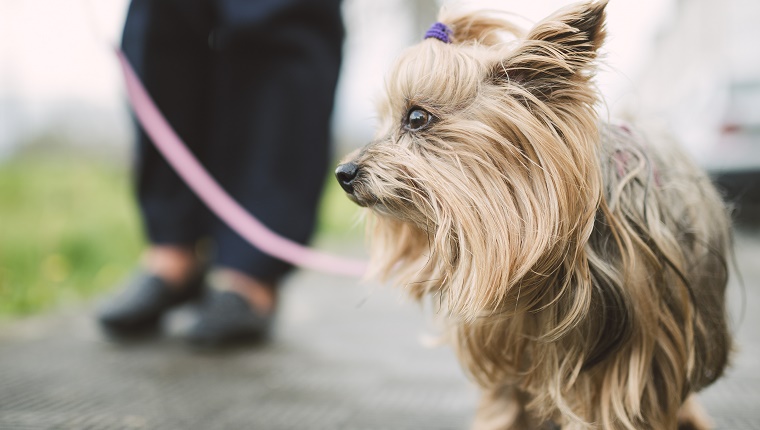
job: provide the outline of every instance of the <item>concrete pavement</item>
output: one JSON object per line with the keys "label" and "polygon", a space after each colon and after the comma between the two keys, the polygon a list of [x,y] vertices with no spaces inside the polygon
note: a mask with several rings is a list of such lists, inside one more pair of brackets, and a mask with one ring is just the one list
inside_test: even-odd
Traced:
{"label": "concrete pavement", "polygon": [[[301,272],[290,278],[284,293],[275,341],[264,346],[214,353],[191,351],[171,335],[129,345],[116,345],[101,338],[87,311],[70,311],[8,323],[0,327],[0,429],[223,429],[428,430],[467,429],[478,395],[462,374],[450,349],[429,346],[435,332],[417,305],[406,302],[398,291],[375,285],[357,285],[355,281]],[[700,396],[721,430],[760,429],[760,232],[741,231],[737,236],[738,262],[745,284],[743,290],[732,277],[730,300],[740,349],[727,376]],[[185,323],[182,311],[170,320],[170,331]],[[745,314],[739,323],[742,306]]]}

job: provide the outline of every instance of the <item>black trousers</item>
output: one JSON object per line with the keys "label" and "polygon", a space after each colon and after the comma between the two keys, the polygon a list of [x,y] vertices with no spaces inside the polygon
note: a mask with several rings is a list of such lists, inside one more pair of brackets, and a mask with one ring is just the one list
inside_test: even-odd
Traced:
{"label": "black trousers", "polygon": [[[202,163],[232,196],[274,231],[303,244],[309,239],[314,229],[316,211],[329,159],[329,124],[340,63],[343,28],[340,15],[340,0],[131,0],[121,45],[148,90],[170,123]],[[216,244],[213,265],[240,270],[264,281],[276,281],[289,269],[289,265],[265,255],[251,246],[209,212],[184,184],[140,130],[138,140],[136,162],[137,196],[148,238],[152,244],[191,246],[201,238],[211,237]]]}

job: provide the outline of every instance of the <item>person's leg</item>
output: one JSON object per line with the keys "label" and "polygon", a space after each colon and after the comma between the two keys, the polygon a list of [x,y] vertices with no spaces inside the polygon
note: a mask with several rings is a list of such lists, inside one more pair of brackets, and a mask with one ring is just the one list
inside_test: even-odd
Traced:
{"label": "person's leg", "polygon": [[[211,76],[210,50],[208,44],[211,8],[205,0],[132,0],[124,29],[122,47],[159,108],[172,126],[193,152],[203,160],[208,132],[209,102],[209,83]],[[198,268],[194,250],[195,241],[209,233],[210,214],[160,155],[139,126],[136,155],[136,192],[149,246],[142,260],[146,270],[159,276],[172,286],[184,286]]]}
{"label": "person's leg", "polygon": [[[152,145],[143,131],[139,129],[136,162],[137,196],[149,243],[143,258],[142,268],[122,287],[121,292],[98,311],[98,319],[107,333],[119,336],[130,335],[157,328],[162,316],[169,308],[195,297],[201,292],[203,283],[201,268],[194,251],[194,243],[209,232],[210,214],[178,177]],[[208,42],[210,9],[207,0],[132,0],[124,29],[122,45],[124,51],[156,103],[178,134],[203,162],[208,134],[210,61]]]}
{"label": "person's leg", "polygon": [[[220,181],[237,199],[271,229],[298,242],[306,243],[313,231],[317,206],[329,161],[329,129],[334,93],[340,65],[343,32],[338,1],[298,1],[282,2],[292,9],[272,11],[269,21],[264,19],[265,13],[251,14],[250,19],[256,23],[245,26],[245,15],[236,12],[243,0],[224,0],[227,10],[220,11],[221,25],[216,53],[214,75],[214,120],[211,132],[215,150],[210,156],[214,166],[224,166],[220,171]],[[245,273],[266,283],[275,284],[289,268],[287,264],[266,255],[252,247],[225,225],[217,222],[214,236],[218,243],[217,265]]]}
{"label": "person's leg", "polygon": [[[243,0],[219,0],[217,13],[220,21],[213,38],[215,51],[213,117],[210,139],[213,143],[213,153],[209,157],[213,171],[224,187],[248,210],[274,231],[300,243],[308,242],[314,229],[317,207],[329,162],[329,127],[335,89],[340,65],[343,34],[339,1],[333,0],[319,2],[295,0],[257,3],[257,8]],[[213,234],[218,248],[213,262],[219,282],[211,282],[212,286],[237,293],[260,313],[270,314],[274,306],[277,283],[291,266],[255,249],[224,224],[217,222]]]}
{"label": "person's leg", "polygon": [[[211,134],[215,152],[209,156],[214,166],[219,166],[219,177],[225,187],[248,209],[272,230],[304,244],[312,234],[317,206],[329,162],[329,129],[334,93],[340,65],[343,32],[338,1],[284,1],[270,6],[272,10],[258,10],[255,14],[244,0],[221,0],[214,72],[214,114]],[[276,283],[290,266],[253,248],[223,224],[217,222],[214,236],[219,244],[216,264],[248,274],[266,283]]]}

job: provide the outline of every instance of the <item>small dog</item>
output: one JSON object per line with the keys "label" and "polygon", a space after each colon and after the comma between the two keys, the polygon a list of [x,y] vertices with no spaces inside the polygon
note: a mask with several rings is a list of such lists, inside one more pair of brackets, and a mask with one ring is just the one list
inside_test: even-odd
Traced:
{"label": "small dog", "polygon": [[468,374],[484,390],[474,423],[474,429],[625,429],[629,430],[704,429],[711,427],[692,395],[718,379],[726,367],[732,342],[727,327],[724,301],[731,236],[726,207],[706,175],[666,140],[648,140],[631,127],[604,123],[595,109],[599,99],[592,83],[598,49],[603,44],[606,1],[580,3],[561,10],[524,33],[507,19],[490,13],[443,11],[424,41],[404,52],[393,68],[387,83],[387,100],[380,109],[381,124],[377,139],[347,158],[335,174],[352,201],[369,208],[373,275],[394,280],[417,299],[432,295],[450,330],[448,336]]}

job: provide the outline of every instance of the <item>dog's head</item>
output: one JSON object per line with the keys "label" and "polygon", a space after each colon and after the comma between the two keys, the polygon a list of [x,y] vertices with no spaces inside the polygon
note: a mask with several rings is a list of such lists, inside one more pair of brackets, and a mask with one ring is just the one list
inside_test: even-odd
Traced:
{"label": "dog's head", "polygon": [[387,98],[380,108],[381,125],[375,140],[348,158],[336,171],[337,178],[352,200],[375,213],[372,254],[376,273],[395,276],[418,296],[428,292],[441,293],[452,313],[470,316],[518,305],[528,307],[540,304],[547,292],[540,288],[550,282],[564,282],[563,264],[577,258],[591,230],[602,187],[597,157],[598,133],[594,106],[598,99],[591,83],[597,51],[604,38],[604,1],[573,5],[540,22],[524,34],[508,21],[489,13],[456,13],[443,10],[440,16],[449,42],[431,37],[408,49],[397,61],[387,80]]}

